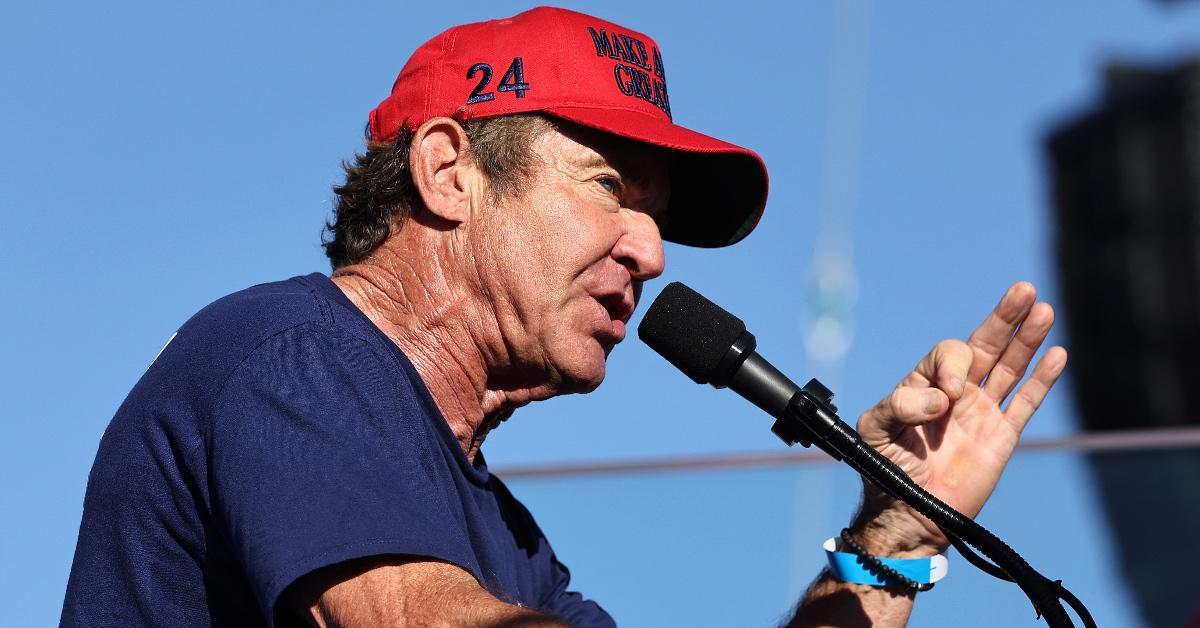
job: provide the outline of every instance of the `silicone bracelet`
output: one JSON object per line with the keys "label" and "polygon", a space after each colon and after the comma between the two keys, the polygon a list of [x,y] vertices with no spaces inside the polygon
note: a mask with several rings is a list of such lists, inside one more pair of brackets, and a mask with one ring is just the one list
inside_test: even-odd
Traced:
{"label": "silicone bracelet", "polygon": [[[887,580],[869,572],[857,554],[836,551],[836,537],[827,540],[823,545],[826,552],[831,572],[834,577],[843,582],[866,584],[876,586],[884,586],[888,584]],[[902,559],[878,557],[881,562],[905,576],[921,584],[934,583],[944,578],[948,571],[948,559],[943,553],[934,556],[910,559]]]}

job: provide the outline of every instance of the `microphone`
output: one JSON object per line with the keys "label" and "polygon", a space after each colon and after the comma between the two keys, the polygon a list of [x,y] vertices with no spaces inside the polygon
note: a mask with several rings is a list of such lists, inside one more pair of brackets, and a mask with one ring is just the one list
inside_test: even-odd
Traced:
{"label": "microphone", "polygon": [[671,282],[650,306],[638,327],[639,338],[698,384],[709,384],[717,388],[728,387],[776,419],[772,430],[789,445],[799,442],[806,448],[815,441],[838,460],[842,457],[823,445],[825,439],[815,431],[813,426],[795,420],[796,413],[824,415],[817,418],[817,427],[837,421],[836,408],[831,402],[832,393],[815,378],[801,388],[755,351],[757,342],[742,320],[680,282]]}

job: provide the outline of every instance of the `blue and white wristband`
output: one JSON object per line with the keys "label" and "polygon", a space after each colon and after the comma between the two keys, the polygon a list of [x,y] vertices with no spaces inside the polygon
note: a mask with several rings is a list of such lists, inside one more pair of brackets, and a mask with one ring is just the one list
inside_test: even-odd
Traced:
{"label": "blue and white wristband", "polygon": [[[830,570],[833,577],[843,582],[864,584],[876,586],[886,586],[893,583],[882,573],[876,573],[864,559],[857,554],[837,551],[837,538],[833,537],[824,542],[823,546],[826,552]],[[948,559],[943,553],[930,557],[903,559],[876,557],[881,563],[919,584],[932,584],[944,578],[948,571]]]}

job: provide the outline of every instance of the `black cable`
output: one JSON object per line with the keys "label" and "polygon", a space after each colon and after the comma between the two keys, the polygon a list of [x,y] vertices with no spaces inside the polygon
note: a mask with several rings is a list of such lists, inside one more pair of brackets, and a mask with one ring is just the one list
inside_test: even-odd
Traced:
{"label": "black cable", "polygon": [[[995,577],[1010,582],[1014,581],[1002,570],[978,555],[961,539],[955,535],[944,530],[953,547],[972,564],[986,573]],[[1061,580],[1051,581],[1047,579],[1048,585],[1056,590],[1061,599],[1067,602],[1081,619],[1087,628],[1096,628],[1095,621],[1081,601],[1066,588],[1062,585]]]}
{"label": "black cable", "polygon": [[976,554],[967,544],[955,535],[943,530],[953,547],[974,566],[992,576],[1013,583],[1013,579],[1005,572]]}
{"label": "black cable", "polygon": [[1072,608],[1084,623],[1086,628],[1097,628],[1096,623],[1081,600],[1080,600],[1061,584],[1061,581],[1053,581],[1058,585],[1059,593],[1062,597]]}

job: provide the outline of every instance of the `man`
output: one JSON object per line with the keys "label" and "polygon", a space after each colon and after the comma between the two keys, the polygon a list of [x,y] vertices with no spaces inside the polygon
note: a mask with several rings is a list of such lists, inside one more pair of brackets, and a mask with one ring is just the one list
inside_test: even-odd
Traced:
{"label": "man", "polygon": [[[528,513],[488,471],[479,448],[489,431],[527,402],[594,389],[604,379],[606,355],[623,338],[643,282],[664,271],[663,239],[710,248],[735,243],[754,227],[766,202],[766,171],[755,153],[673,125],[661,54],[650,37],[603,20],[560,9],[540,8],[507,19],[452,28],[418,49],[370,120],[368,151],[348,166],[326,247],[335,271],[252,288],[211,304],[182,327],[125,401],[105,434],[89,482],[80,536],[63,612],[62,625],[605,626],[613,621],[599,606],[567,590],[568,575]],[[945,341],[858,423],[863,438],[946,502],[973,517],[988,497],[1027,422],[1065,365],[1065,351],[1051,348],[1003,411],[1000,406],[1015,388],[1052,325],[1052,312],[1025,283],[1014,285],[969,342]],[[854,583],[850,573],[824,573],[801,601],[793,625],[901,625],[911,609],[914,588],[895,578],[878,587]],[[870,488],[848,537],[872,555],[920,561],[944,551],[948,541],[932,523]]]}

